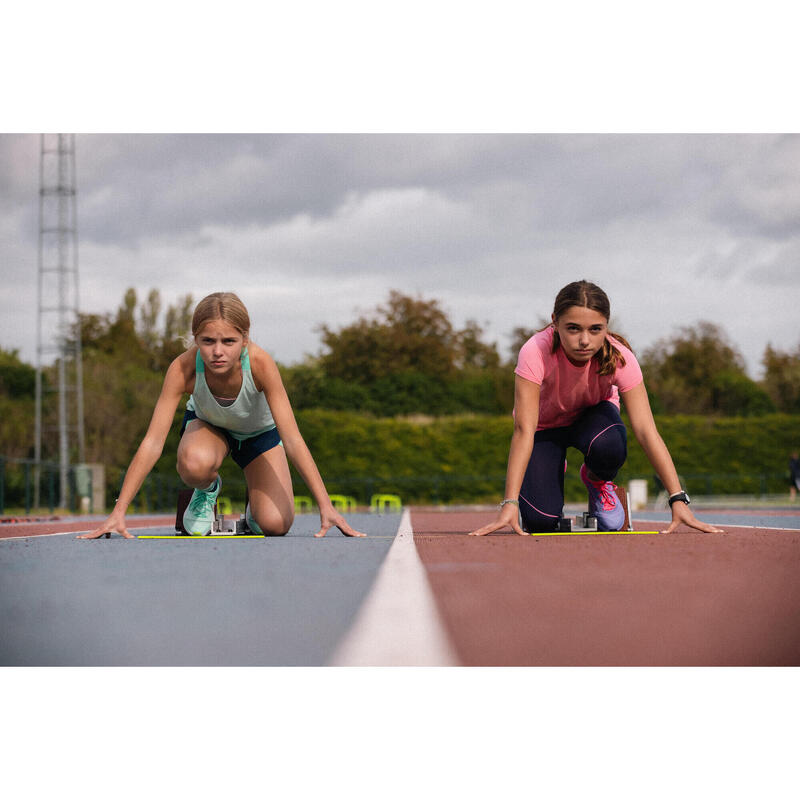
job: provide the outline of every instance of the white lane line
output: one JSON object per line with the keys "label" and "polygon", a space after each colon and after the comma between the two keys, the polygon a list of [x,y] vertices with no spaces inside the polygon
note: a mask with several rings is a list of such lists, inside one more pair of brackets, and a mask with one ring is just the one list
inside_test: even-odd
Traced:
{"label": "white lane line", "polygon": [[37,538],[52,536],[61,536],[73,534],[77,536],[82,533],[91,532],[95,528],[91,528],[84,530],[80,530],[61,532],[44,533],[23,535],[5,536],[0,537],[0,541],[12,540],[14,539]]}
{"label": "white lane line", "polygon": [[[770,526],[749,525],[717,522],[713,522],[712,525],[724,528],[736,528],[751,529],[763,531],[779,531],[800,532],[800,528],[789,528]],[[633,521],[643,523],[660,525],[669,525],[669,521],[661,520],[641,520],[637,519]]]}
{"label": "white lane line", "polygon": [[333,666],[458,666],[459,661],[441,621],[427,577],[414,543],[409,510],[405,509],[395,538],[371,588],[351,627],[337,648],[329,664]]}
{"label": "white lane line", "polygon": [[[38,538],[52,536],[58,536],[73,535],[77,536],[83,533],[89,533],[97,528],[88,528],[86,529],[78,529],[71,531],[58,532],[21,535],[7,536],[0,536],[0,541],[3,541],[15,539]],[[168,526],[162,525],[133,528],[129,530],[149,530],[162,528]],[[111,538],[124,538],[118,533],[112,533]],[[135,533],[133,538],[137,538]],[[177,537],[180,538],[188,538],[186,537]],[[105,538],[102,536],[99,538]]]}

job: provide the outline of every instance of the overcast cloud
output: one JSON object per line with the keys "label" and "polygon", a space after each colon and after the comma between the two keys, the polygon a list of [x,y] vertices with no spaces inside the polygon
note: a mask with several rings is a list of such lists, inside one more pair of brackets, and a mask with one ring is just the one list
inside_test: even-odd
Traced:
{"label": "overcast cloud", "polygon": [[[603,287],[611,297],[613,322],[639,352],[683,326],[706,320],[719,324],[745,357],[750,373],[757,378],[766,344],[788,351],[800,345],[800,135],[105,135],[77,136],[78,211],[81,310],[102,313],[116,309],[127,286],[134,286],[142,297],[155,286],[167,303],[190,291],[196,300],[213,290],[236,290],[251,311],[254,339],[285,364],[320,351],[318,325],[340,326],[385,300],[390,288],[438,299],[457,325],[475,318],[506,356],[513,327],[532,326],[549,314],[556,291],[571,279],[588,278]],[[0,135],[0,237],[2,348],[18,348],[25,360],[35,364],[39,153],[39,135]]]}

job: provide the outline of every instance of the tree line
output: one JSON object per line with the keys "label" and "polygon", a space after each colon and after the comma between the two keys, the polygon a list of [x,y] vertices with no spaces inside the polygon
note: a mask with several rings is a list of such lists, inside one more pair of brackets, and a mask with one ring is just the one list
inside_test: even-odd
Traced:
{"label": "tree line", "polygon": [[[279,365],[291,402],[298,411],[316,409],[357,412],[378,418],[415,415],[437,417],[460,414],[508,415],[512,408],[516,351],[537,329],[516,328],[512,333],[514,357],[504,359],[478,323],[470,320],[463,328],[455,326],[438,301],[391,291],[385,303],[337,330],[323,325],[319,330],[322,346],[320,354],[306,356],[300,363]],[[195,300],[188,294],[164,309],[158,289],[151,290],[142,301],[133,288],[127,290],[117,311],[104,314],[81,314],[79,324],[83,355],[87,459],[125,467],[148,425],[166,367],[185,347]],[[800,414],[800,346],[787,353],[767,345],[763,357],[764,377],[756,382],[747,375],[744,359],[721,328],[707,321],[684,328],[638,353],[654,412],[662,415],[757,416],[778,412]],[[21,360],[17,351],[0,349],[0,454],[10,457],[31,457],[33,438],[35,368]],[[164,470],[173,471],[178,425],[174,425],[164,451]],[[45,408],[45,422],[55,420],[55,403]],[[54,385],[54,375],[45,374],[45,382]]]}

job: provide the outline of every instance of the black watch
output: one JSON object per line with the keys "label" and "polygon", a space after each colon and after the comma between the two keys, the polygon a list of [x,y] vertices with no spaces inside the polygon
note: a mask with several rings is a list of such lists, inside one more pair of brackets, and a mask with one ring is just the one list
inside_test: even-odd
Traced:
{"label": "black watch", "polygon": [[669,503],[670,509],[675,501],[682,501],[688,505],[691,502],[689,496],[684,490],[669,497],[668,503]]}

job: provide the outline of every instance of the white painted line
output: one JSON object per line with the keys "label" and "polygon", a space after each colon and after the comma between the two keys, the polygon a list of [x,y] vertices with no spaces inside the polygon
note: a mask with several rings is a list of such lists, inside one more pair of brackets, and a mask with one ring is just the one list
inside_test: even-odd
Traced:
{"label": "white painted line", "polygon": [[[71,531],[45,533],[24,535],[10,536],[0,536],[0,541],[30,538],[39,538],[51,536],[58,536],[73,535],[77,538],[81,534],[91,532],[97,528],[88,528]],[[167,526],[148,526],[150,527],[134,528],[128,530],[148,530],[162,528]],[[111,538],[123,538],[121,534],[114,532]],[[178,537],[182,539],[187,537]],[[135,534],[133,538],[137,538]]]}
{"label": "white painted line", "polygon": [[428,580],[414,543],[409,510],[405,508],[396,536],[371,588],[350,629],[338,647],[329,663],[333,666],[459,666],[459,661],[442,624]]}
{"label": "white painted line", "polygon": [[58,532],[35,534],[12,536],[6,536],[0,537],[0,541],[30,538],[38,538],[50,536],[60,536],[73,534],[76,536],[82,533],[90,532],[95,529],[92,528],[84,530],[79,530],[62,532]]}
{"label": "white painted line", "polygon": [[[746,525],[729,523],[713,522],[711,524],[717,527],[726,528],[735,528],[752,529],[762,531],[779,531],[800,532],[800,528],[789,528],[769,526]],[[663,520],[641,520],[637,519],[636,522],[659,525],[664,525],[668,526],[671,522]],[[690,527],[684,524],[683,527]],[[701,531],[695,531],[701,533]]]}

